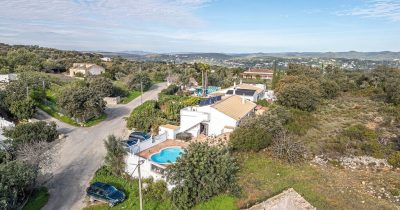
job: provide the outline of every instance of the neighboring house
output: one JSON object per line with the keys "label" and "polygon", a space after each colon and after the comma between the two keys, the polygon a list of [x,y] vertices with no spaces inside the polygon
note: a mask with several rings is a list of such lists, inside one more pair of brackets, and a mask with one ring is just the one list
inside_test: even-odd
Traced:
{"label": "neighboring house", "polygon": [[2,141],[7,140],[5,139],[7,138],[2,135],[3,134],[3,130],[7,128],[13,127],[16,125],[12,122],[10,122],[0,117],[0,150],[2,147]]}
{"label": "neighboring house", "polygon": [[241,74],[243,78],[250,79],[259,79],[268,80],[272,80],[273,76],[273,70],[267,69],[249,68],[251,69],[249,69]]}
{"label": "neighboring house", "polygon": [[259,100],[264,98],[265,94],[265,85],[261,84],[245,84],[244,83],[237,85],[235,84],[226,91],[226,95],[238,95],[243,97],[248,100],[255,102],[256,102]]}
{"label": "neighboring house", "polygon": [[69,70],[71,78],[72,77],[73,77],[78,73],[82,74],[84,76],[99,75],[105,72],[105,69],[102,67],[96,64],[84,63],[74,63],[72,67]]}
{"label": "neighboring house", "polygon": [[184,132],[191,133],[195,137],[201,134],[203,134],[208,136],[219,135],[223,133],[230,132],[236,127],[240,125],[241,121],[245,118],[253,114],[255,110],[256,104],[240,96],[234,95],[232,96],[227,96],[221,100],[214,103],[210,105],[186,107],[180,111],[180,124],[181,122],[180,132]]}
{"label": "neighboring house", "polygon": [[111,60],[111,58],[109,57],[108,57],[99,58],[103,61],[106,62],[110,62]]}

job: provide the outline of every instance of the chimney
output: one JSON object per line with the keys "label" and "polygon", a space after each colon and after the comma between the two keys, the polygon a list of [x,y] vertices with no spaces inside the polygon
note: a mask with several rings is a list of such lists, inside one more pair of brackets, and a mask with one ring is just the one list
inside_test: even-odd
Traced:
{"label": "chimney", "polygon": [[240,84],[244,83],[243,82],[241,78],[240,80]]}
{"label": "chimney", "polygon": [[243,94],[242,100],[242,104],[245,104],[245,98]]}

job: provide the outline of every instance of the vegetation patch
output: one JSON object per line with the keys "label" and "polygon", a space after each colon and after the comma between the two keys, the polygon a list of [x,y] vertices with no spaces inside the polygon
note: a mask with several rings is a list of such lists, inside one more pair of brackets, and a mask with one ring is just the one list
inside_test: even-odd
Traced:
{"label": "vegetation patch", "polygon": [[25,206],[21,209],[24,210],[38,210],[43,208],[47,203],[49,198],[49,194],[47,188],[43,187],[35,190],[34,190]]}

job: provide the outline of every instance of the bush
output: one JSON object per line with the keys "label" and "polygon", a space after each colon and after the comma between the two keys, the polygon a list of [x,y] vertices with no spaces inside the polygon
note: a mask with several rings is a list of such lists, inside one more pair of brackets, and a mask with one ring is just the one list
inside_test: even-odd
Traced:
{"label": "bush", "polygon": [[13,145],[18,145],[26,143],[43,142],[51,142],[58,138],[58,132],[56,126],[54,122],[48,124],[43,121],[39,121],[39,122],[19,124],[12,128],[4,130],[4,135],[12,140]]}
{"label": "bush", "polygon": [[306,150],[304,145],[303,142],[297,140],[296,141],[294,136],[288,136],[285,131],[274,137],[273,143],[271,147],[272,154],[278,159],[287,161],[289,163],[295,163],[303,161],[305,156]]}
{"label": "bush", "polygon": [[132,111],[128,119],[127,120],[127,127],[130,129],[134,128],[138,130],[146,131],[150,131],[152,127],[156,122],[158,118],[162,116],[162,114],[158,106],[158,105],[157,101],[151,100],[145,102],[141,105]]}
{"label": "bush", "polygon": [[258,105],[260,105],[264,107],[267,107],[271,104],[265,99],[261,99],[263,100],[259,100],[255,103]]}
{"label": "bush", "polygon": [[393,153],[388,157],[388,163],[394,167],[395,168],[400,168],[400,151],[397,151]]}
{"label": "bush", "polygon": [[30,166],[23,163],[19,161],[10,161],[0,165],[0,209],[18,209],[20,202],[27,196],[27,191],[33,186],[36,176],[36,172]]}
{"label": "bush", "polygon": [[161,180],[154,182],[153,181],[151,178],[149,181],[144,180],[146,181],[143,182],[148,184],[148,186],[144,191],[145,195],[149,195],[150,196],[156,200],[163,200],[167,198],[168,196],[167,182]]}
{"label": "bush", "polygon": [[161,91],[161,94],[168,95],[172,95],[176,94],[179,90],[180,89],[177,85],[173,84],[171,85],[170,85],[165,89]]}
{"label": "bush", "polygon": [[191,133],[182,132],[177,134],[176,133],[176,138],[180,140],[188,141],[192,139],[192,137],[193,137]]}
{"label": "bush", "polygon": [[242,151],[259,151],[267,147],[271,144],[272,140],[272,136],[269,131],[265,127],[257,126],[252,126],[255,125],[251,122],[250,122],[246,125],[241,126],[237,128],[236,128],[230,136],[230,145],[233,150]]}
{"label": "bush", "polygon": [[322,95],[324,98],[331,99],[335,98],[339,93],[340,88],[338,84],[335,81],[331,80],[324,80],[321,82],[322,94]]}
{"label": "bush", "polygon": [[214,196],[225,193],[235,194],[239,194],[239,188],[236,181],[237,177],[236,176],[239,168],[235,159],[231,156],[226,148],[221,146],[210,146],[206,143],[200,143],[199,142],[190,144],[184,154],[178,159],[176,163],[167,168],[167,180],[176,186],[172,191],[172,201],[177,209],[187,209],[191,208],[196,204],[208,200]]}

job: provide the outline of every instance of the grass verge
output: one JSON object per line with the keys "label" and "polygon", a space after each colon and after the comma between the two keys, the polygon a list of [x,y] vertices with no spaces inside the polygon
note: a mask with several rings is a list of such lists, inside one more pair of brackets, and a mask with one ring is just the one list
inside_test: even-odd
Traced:
{"label": "grass verge", "polygon": [[22,209],[23,210],[39,210],[47,204],[49,198],[49,194],[47,188],[43,187],[39,189],[34,191],[26,204]]}
{"label": "grass verge", "polygon": [[142,94],[138,91],[133,90],[135,91],[130,91],[128,95],[127,96],[122,98],[120,103],[122,104],[126,104],[130,102]]}

